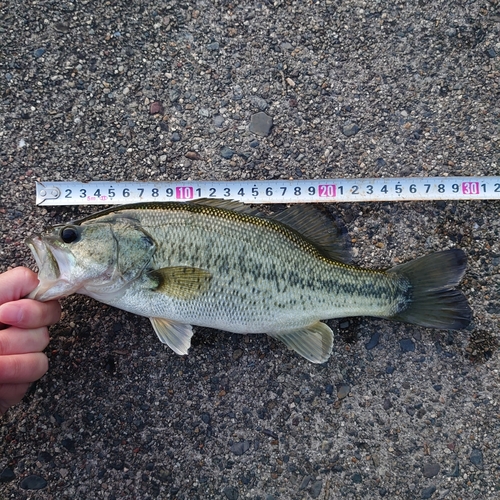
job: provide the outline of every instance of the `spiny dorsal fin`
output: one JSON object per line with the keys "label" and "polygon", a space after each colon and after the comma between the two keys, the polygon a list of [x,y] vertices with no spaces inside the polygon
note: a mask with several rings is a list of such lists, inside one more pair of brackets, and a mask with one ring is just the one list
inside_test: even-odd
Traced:
{"label": "spiny dorsal fin", "polygon": [[257,216],[263,216],[263,214],[257,209],[245,204],[238,201],[218,199],[201,198],[188,203],[204,206],[219,208],[236,212],[248,215]]}
{"label": "spiny dorsal fin", "polygon": [[208,271],[202,269],[185,266],[174,266],[151,271],[147,274],[155,282],[154,291],[167,294],[172,297],[183,300],[189,300],[199,295],[208,289],[212,276]]}
{"label": "spiny dorsal fin", "polygon": [[269,335],[285,343],[287,347],[295,351],[305,358],[314,363],[324,363],[329,359],[333,346],[333,332],[326,324],[318,321],[310,326],[290,331],[269,333]]}
{"label": "spiny dorsal fin", "polygon": [[324,255],[333,260],[340,262],[347,263],[351,260],[347,235],[342,233],[336,225],[317,210],[310,206],[302,205],[294,205],[281,212],[272,216],[272,219],[288,226],[294,229],[316,246]]}
{"label": "spiny dorsal fin", "polygon": [[185,355],[187,354],[191,344],[191,338],[193,334],[192,326],[161,318],[149,318],[157,335],[162,343],[166,344],[176,353],[180,355]]}

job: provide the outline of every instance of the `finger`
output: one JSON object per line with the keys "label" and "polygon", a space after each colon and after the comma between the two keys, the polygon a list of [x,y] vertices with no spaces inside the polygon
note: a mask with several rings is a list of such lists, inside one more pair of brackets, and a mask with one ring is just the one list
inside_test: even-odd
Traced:
{"label": "finger", "polygon": [[24,267],[17,267],[0,275],[0,304],[16,300],[29,294],[33,290],[35,289],[38,284],[38,279],[36,274],[32,271]]}
{"label": "finger", "polygon": [[60,304],[56,301],[52,301],[44,303],[30,299],[21,299],[16,301],[0,305],[0,323],[19,327],[20,328],[36,328],[42,326],[54,324],[59,321],[61,312]]}
{"label": "finger", "polygon": [[0,384],[0,415],[4,414],[7,410],[9,408],[20,402],[29,388],[31,383],[21,383],[19,384]]}
{"label": "finger", "polygon": [[48,368],[48,360],[44,353],[30,353],[26,354],[19,354],[0,356],[0,383],[21,383],[32,382],[38,379],[44,375]]}
{"label": "finger", "polygon": [[39,352],[43,351],[49,342],[49,336],[47,327],[43,327],[32,329],[23,329],[15,327],[11,327],[0,331],[0,356],[15,354],[21,354]]}

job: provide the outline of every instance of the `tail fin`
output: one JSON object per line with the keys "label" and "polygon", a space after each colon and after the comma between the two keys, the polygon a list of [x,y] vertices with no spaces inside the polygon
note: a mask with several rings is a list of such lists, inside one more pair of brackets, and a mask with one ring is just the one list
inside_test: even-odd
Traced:
{"label": "tail fin", "polygon": [[462,329],[467,327],[471,321],[472,313],[466,298],[462,292],[453,288],[459,284],[465,272],[467,260],[465,253],[459,249],[452,249],[425,256],[395,267],[387,272],[404,276],[410,283],[408,295],[407,307],[390,318],[397,320],[429,327],[444,329]]}

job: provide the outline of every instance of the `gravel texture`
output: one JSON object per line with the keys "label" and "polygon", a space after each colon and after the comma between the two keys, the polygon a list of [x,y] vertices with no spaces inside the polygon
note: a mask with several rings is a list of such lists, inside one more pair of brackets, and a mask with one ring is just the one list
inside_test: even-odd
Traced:
{"label": "gravel texture", "polygon": [[[379,0],[229,2],[225,1],[69,2],[7,0],[0,4],[0,223],[1,229],[0,270],[33,263],[22,240],[45,226],[91,212],[91,208],[41,208],[34,205],[34,180],[80,180],[271,179],[376,176],[499,175],[500,19],[498,0],[410,2]],[[63,320],[51,329],[50,370],[21,403],[2,418],[0,430],[0,497],[7,499],[125,498],[230,499],[413,499],[497,499],[500,495],[500,435],[498,326],[500,310],[500,226],[498,201],[359,204],[322,207],[345,223],[352,240],[354,262],[363,266],[388,267],[432,251],[459,246],[469,255],[469,267],[462,285],[474,311],[474,323],[467,332],[435,331],[368,318],[329,322],[337,335],[332,358],[326,365],[314,366],[266,336],[240,336],[197,328],[189,356],[181,358],[159,343],[148,321],[79,296],[65,299]]]}

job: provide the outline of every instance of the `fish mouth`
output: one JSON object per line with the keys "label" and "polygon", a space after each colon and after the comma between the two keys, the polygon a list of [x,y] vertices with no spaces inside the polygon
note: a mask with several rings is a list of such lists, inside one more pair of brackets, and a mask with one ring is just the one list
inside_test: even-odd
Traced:
{"label": "fish mouth", "polygon": [[40,237],[36,236],[28,239],[26,243],[32,253],[34,259],[38,268],[38,275],[39,285],[26,297],[41,301],[45,301],[57,299],[73,293],[70,289],[71,285],[68,281],[69,272],[71,267],[71,254],[46,242]]}

